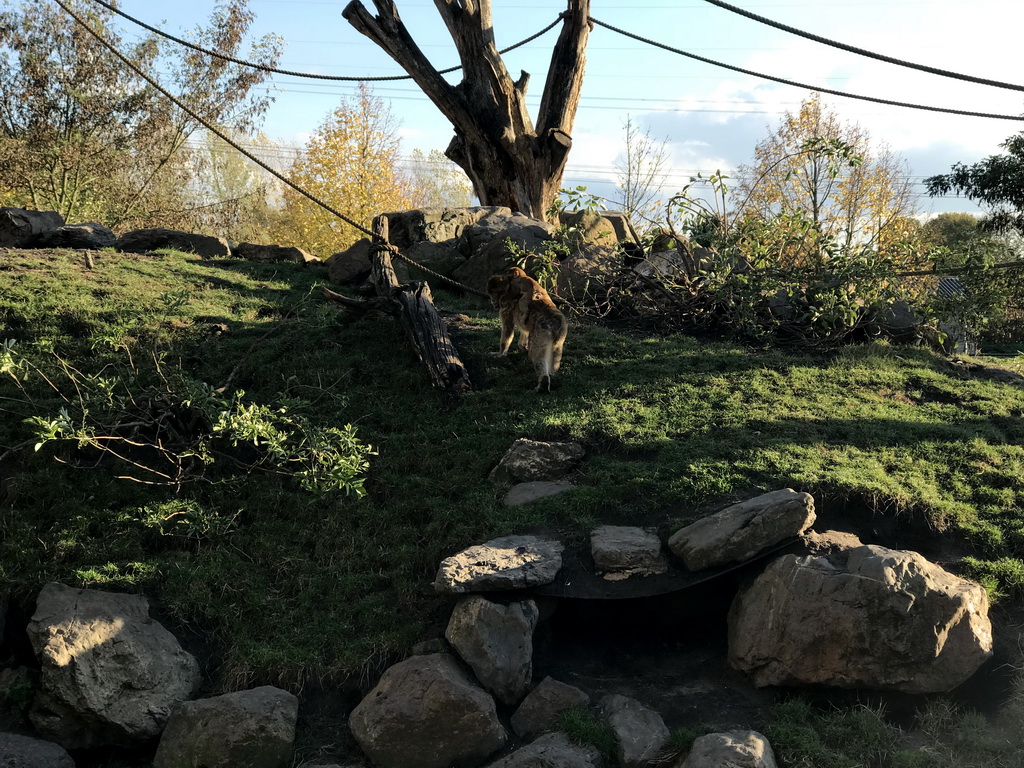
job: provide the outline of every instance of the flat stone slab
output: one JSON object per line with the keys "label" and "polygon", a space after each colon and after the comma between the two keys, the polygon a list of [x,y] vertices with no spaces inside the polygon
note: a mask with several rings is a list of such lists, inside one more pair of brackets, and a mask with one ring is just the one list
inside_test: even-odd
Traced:
{"label": "flat stone slab", "polygon": [[782,489],[740,502],[688,525],[671,536],[668,542],[669,547],[691,572],[729,563],[749,560],[761,552],[781,542],[804,533],[815,522],[814,500],[810,494],[797,492],[791,489]]}
{"label": "flat stone slab", "polygon": [[562,566],[562,553],[564,546],[560,541],[528,535],[497,538],[481,545],[476,545],[442,561],[434,582],[437,592],[459,594],[463,593],[512,590],[544,585],[552,583]]}
{"label": "flat stone slab", "polygon": [[604,525],[591,532],[591,552],[597,572],[607,580],[616,581],[636,576],[641,577],[665,573],[668,569],[667,562],[661,553],[661,541],[655,533],[639,527]]}

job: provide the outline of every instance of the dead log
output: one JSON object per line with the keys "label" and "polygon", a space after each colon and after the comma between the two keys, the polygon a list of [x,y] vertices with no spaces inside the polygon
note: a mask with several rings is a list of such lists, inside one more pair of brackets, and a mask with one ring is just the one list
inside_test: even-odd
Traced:
{"label": "dead log", "polygon": [[[388,221],[386,216],[377,216],[373,224],[373,243],[371,280],[378,298],[365,303],[366,308],[384,308],[396,317],[409,339],[419,359],[426,367],[432,383],[436,389],[458,393],[470,391],[471,385],[468,373],[460,358],[448,332],[447,326],[434,307],[429,287],[426,282],[416,281],[406,284],[400,284],[394,271],[388,239]],[[338,302],[355,309],[361,302],[349,299]],[[325,290],[325,295],[334,302],[340,294]]]}

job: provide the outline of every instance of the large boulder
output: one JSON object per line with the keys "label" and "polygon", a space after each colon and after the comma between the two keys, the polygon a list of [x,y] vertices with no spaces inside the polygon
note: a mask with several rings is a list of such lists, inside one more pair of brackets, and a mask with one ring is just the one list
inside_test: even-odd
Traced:
{"label": "large boulder", "polygon": [[75,763],[66,750],[57,744],[39,739],[12,733],[0,732],[0,768],[75,768]]}
{"label": "large boulder", "polygon": [[527,694],[532,678],[533,633],[539,616],[537,607],[533,600],[502,604],[474,594],[459,601],[453,611],[444,636],[459,655],[471,668],[482,685],[504,703],[515,704]]}
{"label": "large boulder", "polygon": [[201,681],[196,661],[163,626],[150,618],[148,601],[142,596],[72,588],[51,582],[40,591],[35,612],[26,630],[41,665],[40,685],[29,716],[39,733],[69,749],[118,744],[129,744],[153,738],[163,730],[173,705],[191,697]]}
{"label": "large boulder", "polygon": [[603,765],[600,754],[596,748],[591,745],[575,745],[565,733],[551,733],[540,737],[533,742],[488,765],[487,768],[598,768]]}
{"label": "large boulder", "polygon": [[529,740],[545,732],[557,730],[557,720],[560,713],[572,707],[590,705],[590,696],[580,689],[546,676],[529,694],[523,701],[512,716],[510,722],[513,730],[518,737]]}
{"label": "large boulder", "polygon": [[466,256],[466,261],[452,273],[452,277],[475,290],[485,291],[488,279],[494,274],[507,268],[510,264],[510,256],[505,240],[510,240],[527,252],[536,252],[550,239],[553,228],[549,224],[506,209],[493,209],[474,224],[466,226],[456,243],[456,247]]}
{"label": "large boulder", "polygon": [[[398,257],[392,259],[397,279],[403,284],[416,280],[431,281],[434,277],[431,272],[449,276],[466,261],[465,257],[456,247],[454,241],[439,243],[423,241],[400,250]],[[420,269],[409,261],[425,268]]]}
{"label": "large boulder", "polygon": [[50,230],[63,226],[65,222],[62,216],[54,211],[37,211],[11,207],[0,207],[0,247],[12,248],[31,247],[34,241],[42,234]]}
{"label": "large boulder", "polygon": [[992,654],[992,630],[988,615],[988,599],[983,587],[951,574],[916,553],[863,545],[825,557],[797,557],[790,554],[774,561],[732,604],[729,619],[729,661],[733,667],[749,674],[757,685],[828,685],[847,688],[887,689],[910,693],[948,692],[971,676]]}
{"label": "large boulder", "polygon": [[300,248],[292,246],[266,245],[243,242],[232,247],[232,253],[234,257],[251,261],[272,263],[287,262],[305,264],[320,261],[316,257]]}
{"label": "large boulder", "polygon": [[529,535],[503,537],[470,547],[442,561],[434,582],[436,591],[456,594],[520,589],[552,583],[562,565],[561,556],[564,546],[560,541]]}
{"label": "large boulder", "polygon": [[233,768],[240,765],[249,768],[280,768],[291,765],[299,700],[289,692],[270,686],[255,688],[196,701],[184,702],[175,706],[162,736],[154,759],[153,768]]}
{"label": "large boulder", "polygon": [[674,768],[721,768],[725,766],[729,768],[776,768],[777,764],[770,744],[763,735],[755,731],[736,731],[706,734],[696,739],[686,757],[676,762]]}
{"label": "large boulder", "polygon": [[467,226],[474,224],[484,217],[492,214],[503,215],[511,215],[511,209],[503,207],[481,207],[462,208],[437,208],[415,209],[387,214],[389,226],[389,241],[398,248],[404,249],[421,242],[436,243],[443,243],[458,240]]}
{"label": "large boulder", "polygon": [[333,283],[342,284],[356,283],[366,279],[369,275],[372,267],[370,257],[372,242],[367,238],[362,238],[345,250],[336,253],[329,257],[325,262],[328,272],[328,280]]}
{"label": "large boulder", "polygon": [[514,442],[490,474],[490,478],[496,482],[526,482],[546,480],[554,480],[564,477],[578,465],[584,455],[584,449],[581,444],[574,442],[544,442],[521,438]]}
{"label": "large boulder", "polygon": [[573,236],[589,243],[614,247],[621,241],[636,242],[636,236],[627,214],[620,211],[606,211],[579,210],[575,211],[561,211],[558,215],[558,223],[568,229]]}
{"label": "large boulder", "polygon": [[810,494],[784,489],[762,495],[730,506],[719,512],[701,519],[679,530],[669,538],[668,546],[690,571],[695,571],[728,563],[748,560],[769,547],[801,534],[809,528],[815,520],[814,501]]}
{"label": "large boulder", "polygon": [[599,711],[602,718],[613,731],[617,741],[617,757],[619,766],[623,768],[640,768],[656,758],[668,741],[670,733],[660,714],[631,698],[616,693],[603,697],[599,704]]}
{"label": "large boulder", "polygon": [[577,248],[568,256],[557,264],[555,280],[555,290],[558,296],[573,302],[582,303],[602,296],[605,286],[610,284],[620,270],[621,264],[621,255],[617,249],[611,246],[586,243]]}
{"label": "large boulder", "polygon": [[232,255],[230,244],[223,238],[159,228],[150,228],[130,231],[120,236],[114,243],[114,249],[122,252],[145,253],[161,249],[170,249],[195,254],[203,258],[226,258]]}
{"label": "large boulder", "polygon": [[443,768],[477,765],[505,744],[507,736],[497,717],[494,700],[466,676],[448,653],[412,657],[386,670],[379,682],[350,714],[349,723],[352,734],[366,755],[379,768]]}
{"label": "large boulder", "polygon": [[32,243],[33,247],[38,248],[97,249],[112,247],[116,241],[116,237],[112,230],[99,223],[93,222],[88,222],[80,224],[61,226],[41,233]]}

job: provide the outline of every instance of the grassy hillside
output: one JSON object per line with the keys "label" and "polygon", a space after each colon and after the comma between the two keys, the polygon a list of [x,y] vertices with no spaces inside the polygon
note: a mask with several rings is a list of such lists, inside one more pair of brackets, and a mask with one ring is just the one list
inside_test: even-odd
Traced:
{"label": "grassy hillside", "polygon": [[[429,390],[425,376],[390,317],[346,315],[323,301],[314,287],[323,274],[297,265],[205,261],[173,252],[150,256],[101,253],[91,271],[74,252],[0,251],[0,339],[16,340],[0,378],[0,580],[25,599],[47,580],[148,593],[161,616],[210,652],[216,687],[272,682],[294,686],[309,678],[337,680],[373,670],[420,638],[444,605],[428,588],[440,559],[470,544],[539,526],[580,539],[596,521],[638,521],[671,529],[729,499],[786,486],[834,498],[852,498],[885,515],[916,515],[961,543],[974,559],[956,564],[1005,595],[1024,591],[1024,387],[1002,383],[922,349],[870,344],[823,356],[685,337],[646,338],[597,327],[572,327],[562,375],[552,396],[534,395],[532,371],[523,357],[493,358],[498,332],[493,311],[472,309],[443,294],[437,304],[466,315],[452,326],[477,388],[457,401]],[[48,441],[36,452],[31,417],[55,424],[63,407],[71,420],[107,386],[125,413],[195,437],[210,425],[197,416],[196,392],[223,400],[242,390],[236,405],[280,410],[312,430],[353,424],[356,437],[373,447],[363,495],[308,490],[281,465],[257,464],[265,450],[248,443],[216,445],[205,470],[192,461],[186,483],[173,484],[70,441]],[[580,489],[524,508],[506,509],[486,474],[516,437],[580,440],[589,449]],[[123,457],[144,464],[153,454],[127,446]],[[106,437],[137,435],[123,424]],[[198,381],[225,391],[210,395]]]}

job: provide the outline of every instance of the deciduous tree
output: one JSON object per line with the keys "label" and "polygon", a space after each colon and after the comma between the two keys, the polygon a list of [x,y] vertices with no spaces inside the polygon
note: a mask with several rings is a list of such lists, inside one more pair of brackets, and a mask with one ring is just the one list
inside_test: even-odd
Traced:
{"label": "deciduous tree", "polygon": [[[325,120],[312,136],[291,171],[291,178],[299,185],[324,202],[369,227],[375,215],[388,211],[409,207],[409,191],[399,169],[400,143],[397,133],[398,124],[388,107],[365,86],[361,86],[357,95],[344,101]],[[282,230],[278,237],[322,256],[327,256],[350,245],[363,235],[291,188],[284,192],[284,206]]]}
{"label": "deciduous tree", "polygon": [[[198,123],[178,110],[122,64],[58,6],[47,3],[21,2],[0,13],[0,187],[8,187],[8,202],[58,210],[68,219],[97,219],[117,228],[147,224],[180,225],[190,206],[183,196],[194,170],[188,140],[199,128]],[[127,47],[112,20],[111,12],[87,2],[73,2],[76,12],[145,72],[158,64],[172,73],[165,85],[206,120],[245,131],[254,129],[269,104],[269,97],[252,89],[266,79],[267,73],[180,48],[153,35]],[[216,5],[208,23],[185,34],[194,42],[238,58],[253,18],[246,0],[227,0]],[[248,59],[272,67],[280,55],[280,40],[268,35],[249,47]]]}
{"label": "deciduous tree", "polygon": [[916,211],[906,163],[886,146],[873,146],[868,132],[856,124],[843,124],[837,113],[825,107],[815,95],[803,102],[798,113],[787,113],[777,128],[755,148],[753,164],[740,167],[735,200],[739,201],[739,216],[794,224],[790,227],[779,226],[780,239],[787,243],[783,259],[798,262],[827,241],[846,247],[867,245],[883,251],[901,240],[906,231],[905,220]]}
{"label": "deciduous tree", "polygon": [[1002,154],[990,156],[972,166],[956,162],[949,173],[930,177],[925,180],[929,194],[933,196],[953,193],[964,196],[987,207],[990,214],[983,224],[988,229],[1011,229],[1024,232],[1024,132],[1006,139],[1001,145],[1006,151]]}
{"label": "deciduous tree", "polygon": [[615,164],[621,206],[629,215],[634,226],[641,232],[650,228],[660,206],[659,195],[666,180],[669,154],[666,142],[654,140],[649,130],[643,130],[628,116],[624,124],[625,144],[624,154]]}
{"label": "deciduous tree", "polygon": [[457,208],[471,206],[473,195],[472,187],[465,173],[439,150],[430,150],[429,155],[424,155],[421,150],[415,149],[410,155],[406,172],[409,181],[411,204],[421,207],[438,207]]}

